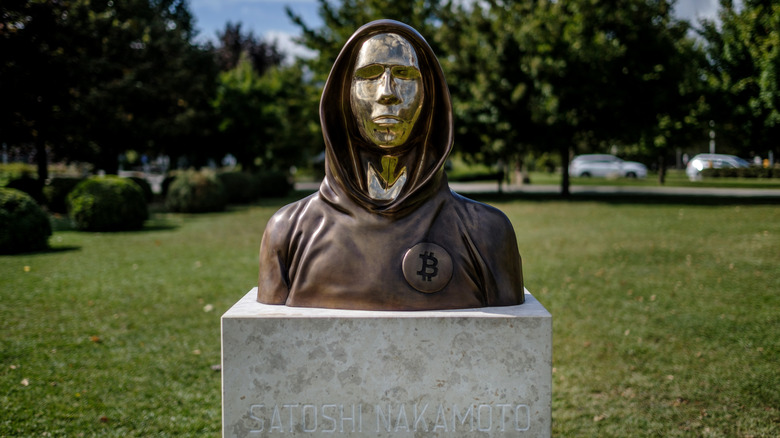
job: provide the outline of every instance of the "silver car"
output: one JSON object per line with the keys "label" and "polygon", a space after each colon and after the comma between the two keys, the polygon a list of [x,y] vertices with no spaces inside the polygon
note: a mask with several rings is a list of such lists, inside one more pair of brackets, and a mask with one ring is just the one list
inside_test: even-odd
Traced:
{"label": "silver car", "polygon": [[647,175],[647,167],[642,163],[630,161],[625,161],[613,155],[603,154],[585,154],[574,157],[569,167],[569,175],[577,177],[614,177],[645,178]]}
{"label": "silver car", "polygon": [[711,168],[715,169],[728,168],[741,168],[750,166],[749,162],[741,158],[732,155],[718,154],[698,154],[691,159],[687,164],[686,170],[686,174],[691,181],[698,181],[702,179],[701,172],[705,169]]}

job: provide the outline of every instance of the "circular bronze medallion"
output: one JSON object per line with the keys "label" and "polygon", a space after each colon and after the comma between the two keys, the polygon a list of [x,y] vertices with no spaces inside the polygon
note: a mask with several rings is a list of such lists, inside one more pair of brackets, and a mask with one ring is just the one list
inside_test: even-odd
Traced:
{"label": "circular bronze medallion", "polygon": [[445,287],[451,279],[453,271],[453,265],[451,257],[445,249],[438,245],[431,243],[418,243],[406,252],[403,259],[402,268],[404,276],[407,282],[418,291],[425,293],[433,293],[439,291]]}

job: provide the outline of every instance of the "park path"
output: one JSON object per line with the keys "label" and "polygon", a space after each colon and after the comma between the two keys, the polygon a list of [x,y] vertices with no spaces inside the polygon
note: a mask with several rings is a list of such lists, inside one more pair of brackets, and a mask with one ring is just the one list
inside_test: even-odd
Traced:
{"label": "park path", "polygon": [[[592,195],[654,195],[720,197],[755,198],[755,197],[780,199],[780,189],[721,188],[701,187],[650,187],[598,185],[594,186],[580,186],[574,185],[570,187],[571,194]],[[560,185],[535,185],[531,184],[519,185],[508,185],[504,184],[502,188],[504,193],[529,194],[545,194],[554,195],[560,193]],[[494,182],[449,182],[450,187],[456,192],[465,194],[470,193],[487,193],[498,192],[498,184]],[[296,190],[307,191],[315,191],[319,188],[320,182],[300,182],[295,184]]]}

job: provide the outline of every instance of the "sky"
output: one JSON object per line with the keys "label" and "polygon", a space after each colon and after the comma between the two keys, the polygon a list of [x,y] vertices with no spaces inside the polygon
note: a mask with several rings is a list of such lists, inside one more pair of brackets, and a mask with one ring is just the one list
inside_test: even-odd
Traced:
{"label": "sky", "polygon": [[[223,30],[226,22],[241,22],[243,31],[251,31],[257,36],[269,40],[276,40],[279,47],[283,52],[295,55],[306,55],[306,50],[295,45],[292,40],[299,32],[299,28],[292,23],[285,13],[285,6],[289,6],[293,11],[302,16],[304,22],[310,27],[319,27],[322,22],[317,13],[319,3],[315,0],[190,0],[190,8],[196,19],[196,26],[200,31],[198,41],[215,40],[217,31]],[[718,0],[677,0],[676,11],[678,16],[694,21],[698,18],[714,18],[717,10]]]}
{"label": "sky", "polygon": [[317,0],[190,0],[190,8],[196,20],[196,27],[199,31],[198,41],[216,40],[216,32],[224,30],[227,21],[235,23],[240,21],[243,31],[251,31],[257,36],[269,40],[275,40],[284,53],[297,54],[305,54],[306,50],[293,44],[292,38],[300,33],[298,27],[291,22],[284,9],[288,6],[303,18],[304,22],[311,27],[319,27],[322,22],[317,13],[318,5]]}

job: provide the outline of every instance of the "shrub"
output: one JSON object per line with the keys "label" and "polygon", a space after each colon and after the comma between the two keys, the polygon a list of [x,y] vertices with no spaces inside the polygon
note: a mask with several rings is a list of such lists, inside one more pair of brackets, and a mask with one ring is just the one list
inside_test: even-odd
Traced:
{"label": "shrub", "polygon": [[138,185],[142,190],[144,194],[145,199],[147,203],[151,202],[153,198],[153,193],[152,188],[148,181],[145,178],[134,176],[125,177]]}
{"label": "shrub", "polygon": [[542,170],[548,173],[554,173],[559,160],[553,157],[548,153],[544,153],[539,157],[535,161],[536,170],[542,171]]}
{"label": "shrub", "polygon": [[32,197],[21,191],[9,188],[0,188],[0,253],[7,254],[39,250],[48,248],[48,239],[52,232],[48,216]]}
{"label": "shrub", "polygon": [[84,178],[66,177],[54,177],[49,180],[43,190],[43,192],[49,211],[57,213],[67,213],[67,196]]}
{"label": "shrub", "polygon": [[116,176],[107,176],[88,178],[77,185],[67,197],[69,215],[77,229],[88,231],[112,231],[140,229],[148,216],[148,211],[143,191],[137,184],[127,179]]}
{"label": "shrub", "polygon": [[9,163],[0,163],[0,186],[6,187],[10,181],[26,176],[37,175],[37,167],[28,163],[16,162],[11,162]]}
{"label": "shrub", "polygon": [[281,197],[285,196],[293,189],[293,185],[285,172],[277,171],[271,171],[258,174],[255,176],[256,182],[255,182],[257,197]]}
{"label": "shrub", "polygon": [[226,172],[218,174],[219,181],[223,184],[227,198],[229,203],[247,203],[252,201],[257,198],[257,188],[256,179],[250,174],[242,172]]}
{"label": "shrub", "polygon": [[706,168],[701,171],[701,175],[706,178],[731,178],[735,177],[746,178],[771,178],[780,176],[780,172],[775,168],[770,167],[766,168],[759,166],[749,166],[751,167],[737,168]]}
{"label": "shrub", "polygon": [[193,170],[179,172],[169,187],[166,198],[166,205],[168,209],[175,212],[196,213],[203,212],[222,211],[227,203],[227,197],[223,185],[214,173],[206,170],[198,172]]}
{"label": "shrub", "polygon": [[179,172],[180,171],[171,171],[163,180],[161,184],[161,192],[163,199],[167,198],[168,191],[172,183],[176,178]]}
{"label": "shrub", "polygon": [[10,181],[6,187],[22,191],[31,196],[37,203],[41,204],[44,202],[44,198],[42,189],[42,185],[37,179],[25,174],[18,178]]}

